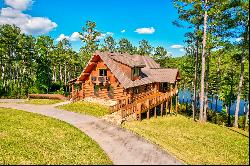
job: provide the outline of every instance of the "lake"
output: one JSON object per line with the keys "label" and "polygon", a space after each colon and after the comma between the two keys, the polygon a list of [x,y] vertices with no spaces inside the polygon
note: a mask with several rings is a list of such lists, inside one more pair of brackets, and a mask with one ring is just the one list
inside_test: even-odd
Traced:
{"label": "lake", "polygon": [[[191,103],[191,92],[188,90],[179,90],[179,103]],[[244,106],[246,103],[246,109],[245,109],[247,112],[247,106],[248,102],[246,102],[243,100],[240,101],[240,106],[239,115],[244,115]],[[218,99],[217,102],[217,112],[221,112],[223,108],[223,101],[222,101]],[[211,104],[210,101],[208,105],[210,107],[208,108],[215,111],[216,109],[216,101],[214,98]],[[233,102],[230,110],[230,114],[233,115],[234,115],[236,107],[236,102],[237,101]],[[209,98],[210,100],[211,102],[211,98]]]}

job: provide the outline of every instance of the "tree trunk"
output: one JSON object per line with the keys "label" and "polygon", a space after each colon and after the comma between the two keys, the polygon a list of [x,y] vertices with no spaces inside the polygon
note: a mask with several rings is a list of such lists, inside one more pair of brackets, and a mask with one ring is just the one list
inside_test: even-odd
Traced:
{"label": "tree trunk", "polygon": [[240,104],[240,100],[242,89],[244,75],[244,71],[245,55],[245,45],[246,45],[250,44],[247,42],[248,28],[248,23],[247,21],[245,28],[245,32],[243,41],[242,46],[243,52],[242,50],[241,66],[241,70],[239,83],[237,95],[236,106],[235,116],[234,127],[238,128],[238,116]]}
{"label": "tree trunk", "polygon": [[54,64],[53,69],[53,81],[56,82],[57,81],[56,74],[56,66]]}
{"label": "tree trunk", "polygon": [[65,88],[65,92],[67,92],[67,68],[66,63],[65,61],[64,74],[64,82]]}
{"label": "tree trunk", "polygon": [[249,102],[248,100],[247,110],[245,120],[244,130],[246,130],[247,124],[249,117]]}
{"label": "tree trunk", "polygon": [[[196,94],[197,94],[196,90],[197,80],[197,74],[198,60],[199,48],[199,44],[198,33],[197,35],[196,42],[196,46],[195,61],[195,66],[194,81],[194,86],[193,90],[194,88],[193,97],[194,95],[193,104],[193,118],[195,122],[195,115],[197,111],[197,98]],[[197,26],[197,31],[199,30],[199,26]]]}
{"label": "tree trunk", "polygon": [[65,61],[64,68],[64,84],[66,87],[67,76],[67,72],[66,63]]}
{"label": "tree trunk", "polygon": [[68,80],[71,80],[70,76],[70,72],[68,70]]}
{"label": "tree trunk", "polygon": [[209,61],[210,51],[207,52],[209,53],[207,59],[207,63],[206,68],[207,66],[206,75],[206,89],[205,87],[206,90],[204,99],[205,99],[204,113],[204,117],[205,123],[207,121],[207,117],[208,103],[208,95],[209,87],[208,83],[209,75]]}
{"label": "tree trunk", "polygon": [[60,77],[59,75],[60,79],[60,84],[62,81],[62,68],[60,64],[59,69],[59,73]]}
{"label": "tree trunk", "polygon": [[[228,117],[229,115],[229,111],[227,103],[225,106],[226,110],[226,113]],[[224,125],[224,122],[223,123]]]}
{"label": "tree trunk", "polygon": [[199,120],[204,123],[205,122],[204,115],[204,86],[205,70],[206,48],[206,41],[207,25],[207,0],[205,0],[205,6],[204,23],[203,40],[202,57],[202,63],[201,80],[201,86],[200,103],[200,115]]}
{"label": "tree trunk", "polygon": [[236,104],[235,119],[234,123],[234,127],[238,128],[238,116],[240,104],[240,100],[242,89],[244,74],[244,65],[245,59],[244,50],[243,53],[241,61],[241,71],[239,84],[238,89]]}
{"label": "tree trunk", "polygon": [[215,100],[216,100],[215,111],[218,112],[218,102],[219,90],[220,76],[220,57],[219,55],[218,60],[217,72],[217,76],[216,83],[217,83],[216,87],[216,91]]}

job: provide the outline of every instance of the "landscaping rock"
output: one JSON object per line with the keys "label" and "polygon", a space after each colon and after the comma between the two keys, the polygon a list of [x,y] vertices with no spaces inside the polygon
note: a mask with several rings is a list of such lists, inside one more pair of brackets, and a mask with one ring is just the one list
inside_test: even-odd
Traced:
{"label": "landscaping rock", "polygon": [[96,103],[107,106],[112,106],[117,104],[117,101],[115,100],[109,100],[97,98],[89,97],[87,97],[82,100],[84,101]]}
{"label": "landscaping rock", "polygon": [[111,114],[107,115],[106,115],[103,117],[101,118],[108,122],[115,125],[121,125],[124,120],[123,118],[122,120],[121,113],[122,112],[118,111]]}

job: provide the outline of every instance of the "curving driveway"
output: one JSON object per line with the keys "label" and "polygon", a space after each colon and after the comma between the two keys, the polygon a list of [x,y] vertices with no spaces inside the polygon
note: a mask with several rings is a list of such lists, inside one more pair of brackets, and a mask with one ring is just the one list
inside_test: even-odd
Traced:
{"label": "curving driveway", "polygon": [[[59,103],[52,105],[41,105],[21,104],[13,103],[13,99],[10,103],[0,103],[0,107],[4,107],[17,109],[40,114],[58,119],[66,122],[76,127],[88,135],[97,142],[100,146],[106,153],[115,165],[126,165],[124,164],[133,165],[180,165],[185,164],[174,157],[166,152],[162,150],[157,146],[134,134],[124,129],[117,126],[112,125],[108,123],[103,120],[90,116],[72,112],[57,109],[55,106],[65,104],[70,102]],[[0,102],[8,102],[7,100],[3,101],[0,100]]]}

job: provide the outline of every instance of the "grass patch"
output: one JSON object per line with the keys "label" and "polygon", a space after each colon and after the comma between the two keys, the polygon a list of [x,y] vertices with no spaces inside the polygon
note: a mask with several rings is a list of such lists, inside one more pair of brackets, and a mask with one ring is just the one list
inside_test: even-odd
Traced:
{"label": "grass patch", "polygon": [[77,101],[79,102],[76,102],[60,106],[57,107],[57,108],[73,112],[77,112],[78,113],[91,115],[96,117],[100,117],[109,114],[109,109],[108,107],[93,103],[89,102],[81,101]]}
{"label": "grass patch", "polygon": [[54,164],[58,165],[65,164],[93,165],[98,164],[113,164],[96,142],[76,128],[62,121],[36,114],[12,109],[0,108],[0,165],[9,165],[7,164],[16,165],[30,164],[41,165]]}
{"label": "grass patch", "polygon": [[224,127],[209,123],[203,125],[188,118],[181,115],[176,116],[172,116],[153,118],[149,120],[142,120],[141,122],[135,121],[131,122],[127,122],[122,126],[128,129],[159,145],[164,149],[171,153],[183,161],[188,164],[200,164],[198,165],[211,164],[215,165],[218,164],[225,164],[234,165],[249,164],[249,138],[246,136]]}
{"label": "grass patch", "polygon": [[28,100],[24,102],[20,102],[20,104],[28,104],[43,105],[47,105],[59,103],[64,101],[63,100],[49,99],[31,99],[29,100]]}

